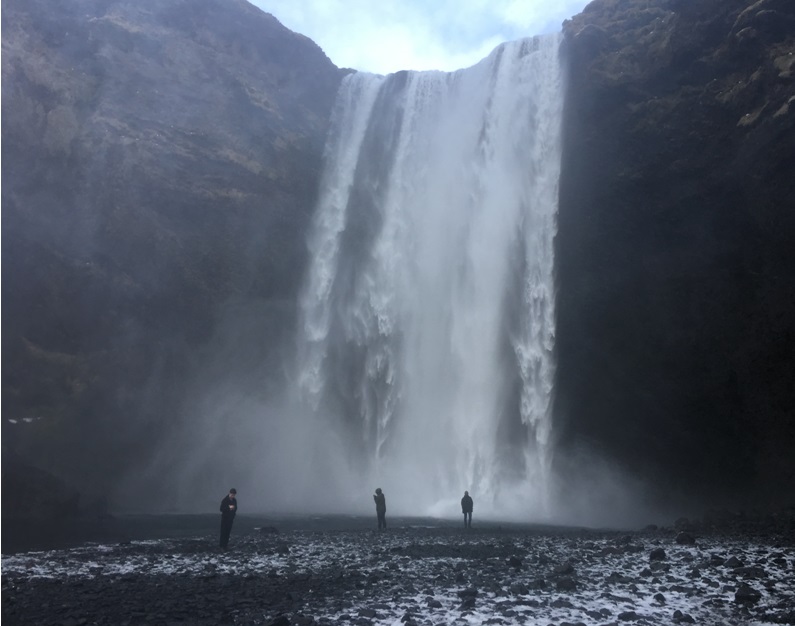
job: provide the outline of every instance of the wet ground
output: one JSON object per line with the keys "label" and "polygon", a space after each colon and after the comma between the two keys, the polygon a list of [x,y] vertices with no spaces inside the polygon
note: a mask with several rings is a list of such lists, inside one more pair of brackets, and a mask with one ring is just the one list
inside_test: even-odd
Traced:
{"label": "wet ground", "polygon": [[119,519],[114,532],[127,531],[131,537],[46,551],[26,551],[2,555],[2,616],[4,624],[209,624],[409,624],[521,624],[551,626],[626,624],[678,624],[735,625],[795,624],[795,553],[790,539],[772,534],[738,536],[695,533],[689,536],[667,529],[632,532],[485,524],[467,530],[449,521],[392,518],[388,532],[374,531],[375,520],[359,518],[265,519],[240,517],[235,523],[229,552],[217,548],[217,519],[212,516],[160,516]]}

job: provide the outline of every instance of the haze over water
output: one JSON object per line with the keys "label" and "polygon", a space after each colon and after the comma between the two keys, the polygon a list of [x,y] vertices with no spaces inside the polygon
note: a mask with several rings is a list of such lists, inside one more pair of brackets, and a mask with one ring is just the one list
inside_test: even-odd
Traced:
{"label": "haze over water", "polygon": [[397,511],[444,516],[468,489],[479,507],[497,516],[545,518],[552,514],[549,500],[554,369],[555,301],[553,245],[556,229],[563,96],[558,34],[504,44],[476,66],[455,72],[401,72],[385,76],[357,73],[345,77],[334,112],[317,210],[309,242],[311,262],[302,297],[298,372],[299,394],[311,414],[311,431],[335,438],[325,465],[344,478],[343,490],[354,492],[382,487]]}

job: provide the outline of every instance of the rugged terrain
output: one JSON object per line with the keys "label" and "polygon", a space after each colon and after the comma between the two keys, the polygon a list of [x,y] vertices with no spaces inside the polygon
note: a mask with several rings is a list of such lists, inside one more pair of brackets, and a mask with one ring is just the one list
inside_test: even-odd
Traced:
{"label": "rugged terrain", "polygon": [[373,530],[374,518],[289,523],[280,529],[270,525],[234,529],[229,552],[218,551],[216,534],[92,544],[65,550],[23,553],[3,557],[3,620],[9,624],[302,624],[536,624],[544,626],[638,624],[795,624],[794,555],[790,536],[769,525],[761,532],[723,534],[652,528],[637,532],[542,528],[477,523],[469,530],[438,520],[388,519],[390,527],[385,533]]}

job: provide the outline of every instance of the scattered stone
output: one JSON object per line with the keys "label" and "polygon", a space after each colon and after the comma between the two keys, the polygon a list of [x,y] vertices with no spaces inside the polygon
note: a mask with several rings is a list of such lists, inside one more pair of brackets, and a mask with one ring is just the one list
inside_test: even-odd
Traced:
{"label": "scattered stone", "polygon": [[695,537],[691,534],[687,532],[681,532],[677,534],[677,535],[675,540],[677,544],[684,545],[695,545],[696,541]]}
{"label": "scattered stone", "polygon": [[464,589],[457,592],[457,594],[460,598],[477,597],[478,593],[477,589],[473,587],[468,588]]}
{"label": "scattered stone", "polygon": [[567,576],[572,574],[576,571],[574,567],[570,561],[568,561],[555,567],[552,572],[552,576]]}
{"label": "scattered stone", "polygon": [[460,607],[461,610],[465,610],[474,608],[476,603],[476,598],[473,596],[469,596],[464,598],[463,597]]}
{"label": "scattered stone", "polygon": [[577,583],[575,579],[571,577],[565,576],[560,578],[556,582],[556,588],[560,591],[575,591],[577,588]]}
{"label": "scattered stone", "polygon": [[510,592],[515,595],[528,595],[529,591],[528,587],[522,583],[514,583],[509,588]]}
{"label": "scattered stone", "polygon": [[515,556],[511,556],[508,560],[509,567],[510,566],[519,569],[522,565],[523,561],[522,558]]}
{"label": "scattered stone", "polygon": [[752,587],[744,583],[735,591],[735,602],[738,604],[742,604],[746,605],[750,604],[754,604],[761,599],[761,593]]}
{"label": "scattered stone", "polygon": [[673,615],[673,621],[677,623],[695,623],[694,619],[691,615],[684,613],[680,610],[677,609]]}
{"label": "scattered stone", "polygon": [[650,552],[649,559],[652,561],[661,561],[666,559],[666,551],[662,548],[655,548]]}
{"label": "scattered stone", "polygon": [[757,566],[744,566],[740,567],[734,568],[734,574],[739,576],[743,576],[747,578],[762,578],[766,577],[766,572],[763,567]]}
{"label": "scattered stone", "polygon": [[618,614],[618,619],[622,621],[633,621],[638,619],[638,614],[634,611],[625,611]]}

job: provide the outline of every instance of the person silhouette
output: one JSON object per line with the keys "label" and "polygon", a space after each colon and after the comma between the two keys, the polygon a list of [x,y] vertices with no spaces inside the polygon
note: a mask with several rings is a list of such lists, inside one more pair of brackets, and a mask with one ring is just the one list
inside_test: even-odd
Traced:
{"label": "person silhouette", "polygon": [[462,510],[464,517],[464,522],[465,528],[467,527],[471,528],[471,522],[473,507],[473,499],[469,495],[468,491],[464,491],[466,492],[461,500],[461,504]]}
{"label": "person silhouette", "polygon": [[232,527],[237,510],[236,489],[232,488],[227,496],[222,501],[220,507],[221,516],[220,547],[225,550],[227,549]]}
{"label": "person silhouette", "polygon": [[385,521],[386,506],[385,497],[381,489],[377,487],[376,492],[373,496],[375,502],[378,522],[378,530],[386,530],[386,519]]}

